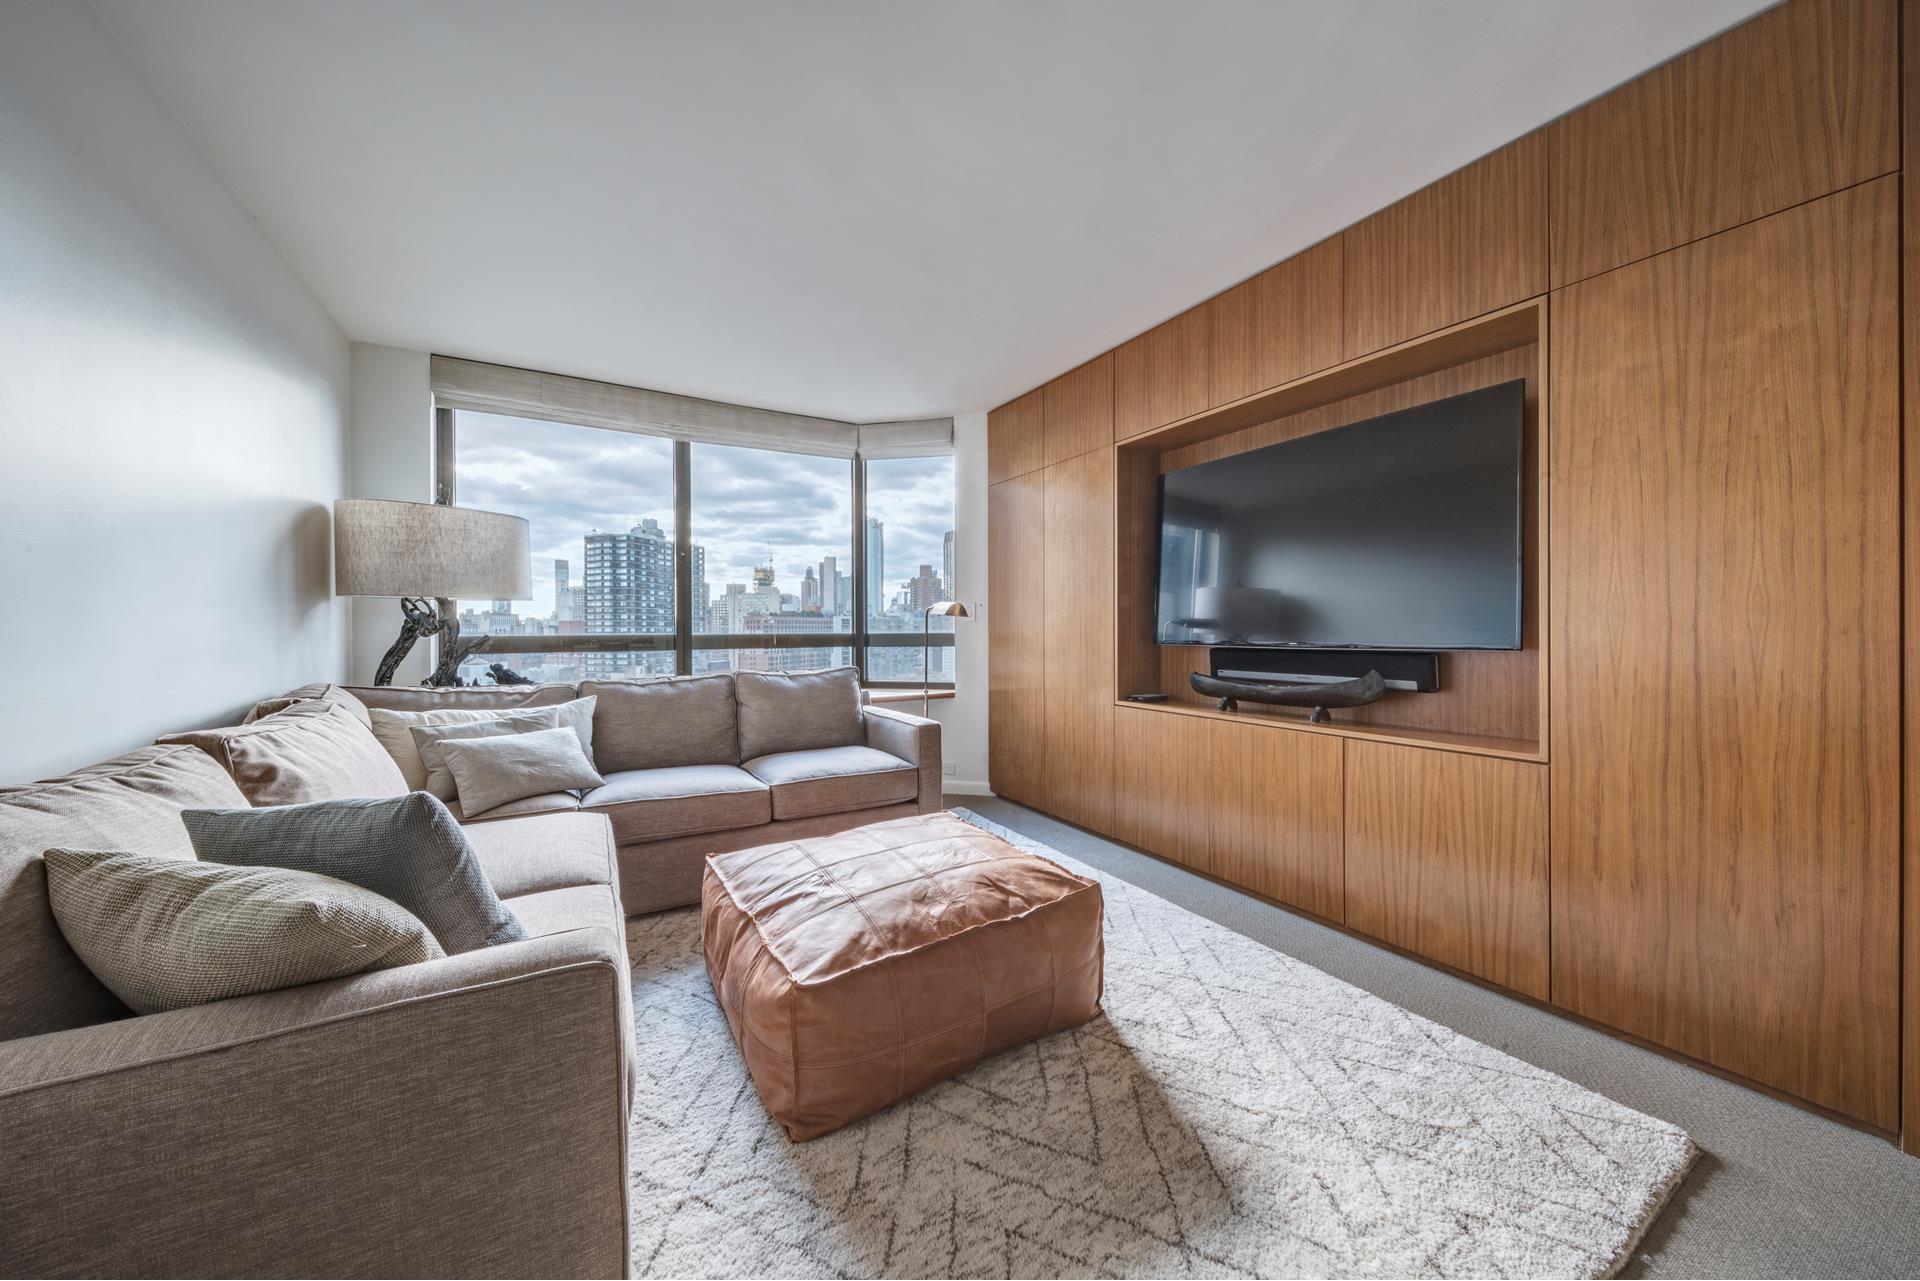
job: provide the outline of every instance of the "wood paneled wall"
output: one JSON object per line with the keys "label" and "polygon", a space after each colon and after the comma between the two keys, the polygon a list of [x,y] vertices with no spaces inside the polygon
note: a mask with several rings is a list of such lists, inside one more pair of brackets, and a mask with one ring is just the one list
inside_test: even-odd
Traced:
{"label": "wood paneled wall", "polygon": [[[992,779],[996,790],[1255,893],[1694,1059],[1920,1145],[1920,770],[1920,528],[1901,424],[1920,396],[1920,315],[1903,321],[1903,296],[1920,299],[1920,195],[1900,195],[1901,139],[1920,128],[1920,12],[1887,0],[1791,0],[992,412]],[[1527,630],[1520,652],[1446,655],[1441,695],[1399,695],[1321,727],[1275,711],[1225,714],[1184,695],[1184,675],[1206,652],[1152,644],[1154,488],[1162,469],[1231,454],[1516,376],[1528,378],[1535,484],[1529,498]],[[1177,696],[1163,705],[1120,703],[1118,694],[1157,687]],[[1906,1010],[1901,1010],[1903,830],[1906,842]]]}

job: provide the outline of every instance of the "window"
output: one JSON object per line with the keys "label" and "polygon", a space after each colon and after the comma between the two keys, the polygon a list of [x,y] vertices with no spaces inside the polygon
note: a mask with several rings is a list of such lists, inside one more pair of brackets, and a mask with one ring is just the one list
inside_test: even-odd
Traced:
{"label": "window", "polygon": [[[955,599],[953,466],[951,457],[870,460],[866,464],[864,531],[868,636],[867,671],[871,681],[919,684],[922,679],[922,629],[951,638],[955,620],[949,616],[926,617],[927,607]],[[925,674],[932,684],[952,684],[954,676],[950,638],[930,651],[931,672]]]}
{"label": "window", "polygon": [[[458,601],[463,634],[498,637],[460,666],[463,680],[491,683],[490,664],[499,663],[540,681],[562,681],[735,671],[796,671],[858,663],[868,684],[921,684],[920,620],[925,605],[952,598],[953,480],[949,457],[867,461],[678,441],[614,430],[463,410],[439,410],[440,476],[451,501],[528,518],[534,559],[532,602]],[[952,618],[934,619],[932,684],[952,684]]]}
{"label": "window", "polygon": [[[595,428],[468,411],[452,412],[452,488],[462,505],[521,516],[530,521],[533,597],[529,602],[458,601],[462,635],[482,633],[498,638],[461,665],[461,679],[490,684],[489,664],[500,662],[538,681],[564,681],[673,673],[674,595],[674,521],[673,444],[667,440]],[[558,648],[515,652],[514,637],[647,637],[645,646],[630,649]]]}

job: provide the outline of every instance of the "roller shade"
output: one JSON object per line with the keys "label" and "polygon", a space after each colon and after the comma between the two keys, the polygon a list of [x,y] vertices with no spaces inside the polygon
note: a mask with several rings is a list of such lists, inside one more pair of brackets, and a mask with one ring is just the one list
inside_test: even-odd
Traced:
{"label": "roller shade", "polygon": [[436,404],[448,407],[591,426],[690,441],[850,459],[858,452],[881,458],[932,456],[952,453],[953,419],[947,418],[865,424],[772,411],[608,383],[435,355],[431,358],[430,381]]}

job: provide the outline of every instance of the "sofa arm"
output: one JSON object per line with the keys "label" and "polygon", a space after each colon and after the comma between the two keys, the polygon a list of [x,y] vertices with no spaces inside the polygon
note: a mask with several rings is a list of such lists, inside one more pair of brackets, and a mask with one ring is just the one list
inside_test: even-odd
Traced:
{"label": "sofa arm", "polygon": [[862,708],[867,745],[913,763],[918,767],[918,806],[922,814],[944,809],[941,747],[941,726],[938,721],[901,712],[888,708],[869,705]]}
{"label": "sofa arm", "polygon": [[628,1265],[626,1171],[630,1012],[623,942],[604,929],[579,929],[412,966],[0,1044],[0,1271],[9,1275],[626,1276]]}

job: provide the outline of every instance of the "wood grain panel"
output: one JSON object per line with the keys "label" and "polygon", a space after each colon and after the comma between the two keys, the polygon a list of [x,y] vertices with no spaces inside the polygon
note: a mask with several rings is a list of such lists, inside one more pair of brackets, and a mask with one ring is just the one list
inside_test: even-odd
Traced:
{"label": "wood grain panel", "polygon": [[[1909,1155],[1920,1155],[1920,451],[1910,446],[1903,451],[1905,657],[1904,785],[1904,1035],[1901,1146]],[[1906,0],[1901,23],[1905,72],[1902,94],[1903,197],[1902,312],[1905,435],[1909,442],[1920,438],[1920,181],[1907,181],[1904,176],[1917,172],[1909,160],[1920,160],[1920,4]]]}
{"label": "wood grain panel", "polygon": [[1557,123],[1552,167],[1553,279],[1556,288],[1894,170],[1899,165],[1896,16],[1893,0],[1792,0],[1579,109]]}
{"label": "wood grain panel", "polygon": [[1044,407],[1042,389],[1036,389],[988,413],[988,478],[991,485],[1035,470],[1045,464]]}
{"label": "wood grain panel", "polygon": [[1113,353],[1109,352],[1053,380],[1042,388],[1046,462],[1049,466],[1094,449],[1110,447],[1113,439]]}
{"label": "wood grain panel", "polygon": [[1202,304],[1125,343],[1114,352],[1114,431],[1116,439],[1131,436],[1210,408],[1210,376],[1211,309]]}
{"label": "wood grain panel", "polygon": [[1209,795],[1215,800],[1211,813],[1211,874],[1255,893],[1335,921],[1344,918],[1342,785],[1343,771],[1341,741],[1331,737],[1280,732],[1264,727],[1207,721]]}
{"label": "wood grain panel", "polygon": [[1548,276],[1546,131],[1533,132],[1350,227],[1344,234],[1343,351],[1350,359],[1546,292]]}
{"label": "wood grain panel", "polygon": [[1045,775],[1048,811],[1068,821],[1102,832],[1110,828],[1112,813],[1112,720],[1115,683],[1113,593],[1114,539],[1113,450],[1109,446],[1045,469],[1044,598],[1046,673]]}
{"label": "wood grain panel", "polygon": [[1900,664],[1899,434],[1898,180],[1883,178],[1584,282],[1553,296],[1552,716],[1554,999],[1573,1011],[1885,1129],[1897,1125],[1899,712],[1888,685]]}
{"label": "wood grain panel", "polygon": [[1210,771],[1209,734],[1212,724],[1202,719],[1159,714],[1148,708],[1114,707],[1114,804],[1111,833],[1120,841],[1201,872],[1211,872],[1213,863],[1211,825],[1222,794]]}
{"label": "wood grain panel", "polygon": [[1325,240],[1211,300],[1211,404],[1218,405],[1244,397],[1338,363],[1341,359],[1342,281],[1342,238]]}
{"label": "wood grain panel", "polygon": [[1044,472],[1033,472],[989,487],[988,510],[989,570],[989,782],[995,794],[1029,805],[1045,808],[1043,769],[1045,738],[1045,531]]}
{"label": "wood grain panel", "polygon": [[[1518,378],[1528,379],[1525,532],[1522,649],[1518,651],[1457,651],[1441,655],[1441,689],[1433,694],[1393,693],[1377,704],[1336,714],[1341,723],[1440,731],[1510,740],[1533,748],[1543,741],[1541,676],[1547,587],[1543,541],[1544,450],[1537,347],[1528,346],[1498,353],[1160,454],[1159,465],[1167,471],[1210,461]],[[1205,646],[1161,647],[1160,688],[1185,702],[1207,702],[1190,691],[1188,672],[1208,669]],[[1248,708],[1248,715],[1287,718],[1301,713]]]}
{"label": "wood grain panel", "polygon": [[1346,740],[1345,863],[1347,926],[1486,980],[1543,1000],[1549,992],[1547,767],[1354,740]]}

